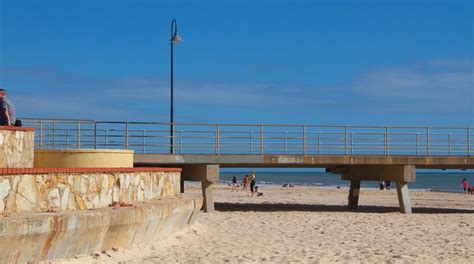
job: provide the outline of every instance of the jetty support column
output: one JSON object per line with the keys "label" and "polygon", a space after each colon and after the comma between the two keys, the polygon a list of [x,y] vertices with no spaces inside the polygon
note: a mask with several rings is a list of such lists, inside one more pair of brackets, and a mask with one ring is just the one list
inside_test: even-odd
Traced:
{"label": "jetty support column", "polygon": [[219,165],[202,164],[198,164],[194,165],[186,165],[182,166],[182,180],[183,182],[182,187],[184,191],[184,180],[193,181],[201,181],[202,190],[203,198],[203,208],[204,212],[209,213],[214,211],[214,201],[213,188],[215,184],[219,182]]}
{"label": "jetty support column", "polygon": [[404,213],[410,214],[412,213],[409,195],[408,186],[406,182],[398,182],[396,183],[397,187],[397,190],[400,208],[401,212]]}
{"label": "jetty support column", "polygon": [[342,180],[347,180],[351,181],[351,185],[349,193],[349,197],[348,201],[350,210],[357,209],[359,195],[360,183],[362,180],[367,181],[396,181],[399,204],[401,213],[412,213],[410,202],[408,187],[408,183],[416,181],[416,168],[412,165],[354,165],[352,166],[346,166],[334,168],[330,168],[328,171],[335,173],[340,173],[342,176]]}
{"label": "jetty support column", "polygon": [[361,181],[359,180],[351,180],[349,194],[348,201],[349,205],[349,209],[354,210],[356,210],[358,206],[359,195],[360,191],[360,185]]}

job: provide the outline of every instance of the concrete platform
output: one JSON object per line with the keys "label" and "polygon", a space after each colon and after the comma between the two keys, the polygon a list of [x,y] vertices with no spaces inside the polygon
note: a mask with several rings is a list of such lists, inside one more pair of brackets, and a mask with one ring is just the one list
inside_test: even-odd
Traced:
{"label": "concrete platform", "polygon": [[274,155],[269,154],[261,155],[245,155],[223,154],[219,155],[209,154],[184,154],[180,155],[156,154],[146,154],[134,153],[134,160],[135,166],[165,166],[180,167],[181,165],[204,164],[214,164],[218,165],[222,168],[253,168],[257,167],[274,168],[328,168],[336,166],[355,165],[413,165],[417,168],[430,169],[474,169],[474,156],[403,156],[391,155],[387,156],[383,155],[282,155],[278,154]]}
{"label": "concrete platform", "polygon": [[12,263],[35,262],[60,258],[66,258],[81,254],[89,254],[114,247],[127,248],[133,245],[157,241],[193,223],[202,206],[202,197],[185,195],[177,198],[170,198],[136,204],[131,207],[110,208],[82,211],[74,211],[55,213],[22,213],[8,217],[0,218],[0,263]]}

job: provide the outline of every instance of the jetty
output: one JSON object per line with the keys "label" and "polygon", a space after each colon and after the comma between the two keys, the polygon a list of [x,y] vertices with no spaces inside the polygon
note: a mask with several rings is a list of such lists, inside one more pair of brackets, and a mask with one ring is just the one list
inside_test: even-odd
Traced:
{"label": "jetty", "polygon": [[122,149],[134,151],[133,160],[134,167],[174,167],[182,169],[181,186],[180,191],[184,193],[184,181],[201,181],[205,212],[214,211],[214,202],[212,188],[219,180],[219,168],[324,168],[329,172],[337,174],[344,180],[350,181],[348,207],[353,210],[357,209],[361,181],[392,181],[396,182],[401,213],[411,213],[408,184],[416,180],[416,169],[474,169],[474,127],[390,126],[361,126],[254,124],[159,123],[155,122],[115,122],[88,120],[42,119],[24,119],[26,125],[36,128],[36,149],[39,155],[53,155],[52,153],[73,149],[85,151]]}

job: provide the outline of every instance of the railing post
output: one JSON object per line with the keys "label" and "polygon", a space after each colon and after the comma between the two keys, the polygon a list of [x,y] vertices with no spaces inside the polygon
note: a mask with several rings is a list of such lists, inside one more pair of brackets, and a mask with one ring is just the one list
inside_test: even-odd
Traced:
{"label": "railing post", "polygon": [[347,142],[348,138],[347,136],[348,132],[348,127],[346,124],[344,132],[344,152],[346,156],[348,153],[348,146]]}
{"label": "railing post", "polygon": [[220,128],[218,123],[216,126],[216,136],[215,141],[216,147],[215,145],[216,150],[216,154],[219,155],[220,153]]}
{"label": "railing post", "polygon": [[52,144],[52,149],[55,149],[55,128],[56,124],[54,120],[52,122],[52,139],[51,146]]}
{"label": "railing post", "polygon": [[94,149],[97,149],[97,122],[94,121]]}
{"label": "railing post", "polygon": [[129,122],[127,122],[129,121],[125,122],[125,148],[128,149],[129,147]]}
{"label": "railing post", "polygon": [[351,132],[350,133],[350,153],[352,156],[353,152],[353,134],[355,133]]}
{"label": "railing post", "polygon": [[105,140],[105,147],[104,145],[105,149],[108,149],[108,129],[105,129],[105,136],[104,134]]}
{"label": "railing post", "polygon": [[303,127],[303,155],[306,155],[306,153],[307,145],[306,147],[307,141],[307,129],[305,124]]}
{"label": "railing post", "polygon": [[180,130],[179,137],[180,135],[180,154],[184,153],[183,152],[182,150],[183,148],[183,130]]}
{"label": "railing post", "polygon": [[39,146],[41,150],[43,146],[43,121],[41,120],[39,121],[40,125],[39,138]]}
{"label": "railing post", "polygon": [[385,129],[385,139],[384,150],[385,150],[384,152],[387,157],[389,154],[389,145],[388,130],[388,126],[386,126]]}
{"label": "railing post", "polygon": [[250,131],[250,143],[249,141],[250,145],[250,154],[254,153],[253,152],[253,131]]}
{"label": "railing post", "polygon": [[76,148],[79,149],[80,149],[81,141],[81,137],[80,132],[81,128],[80,123],[82,122],[78,121],[77,122],[77,144]]}
{"label": "railing post", "polygon": [[320,155],[320,131],[318,128],[318,134],[317,132],[318,141],[317,139],[318,144],[317,142],[317,147],[318,155]]}
{"label": "railing post", "polygon": [[448,155],[451,156],[451,134],[453,133],[449,133],[448,136]]}
{"label": "railing post", "polygon": [[264,129],[263,125],[260,125],[260,151],[262,156],[264,153],[264,140],[263,142],[264,138]]}
{"label": "railing post", "polygon": [[66,131],[66,149],[69,149],[69,128],[67,128]]}
{"label": "railing post", "polygon": [[468,158],[470,156],[471,148],[470,131],[470,127],[467,127],[467,152],[468,156],[467,154]]}
{"label": "railing post", "polygon": [[142,152],[145,153],[146,151],[146,131],[144,128],[142,134],[143,138],[142,143],[143,144],[142,148]]}
{"label": "railing post", "polygon": [[426,141],[427,147],[426,145],[427,156],[430,156],[430,138],[429,140],[430,134],[430,129],[428,126],[426,129]]}
{"label": "railing post", "polygon": [[284,154],[287,154],[287,150],[288,138],[288,131],[285,131],[285,136],[284,141],[285,139],[284,150]]}
{"label": "railing post", "polygon": [[419,153],[419,133],[416,133],[416,154],[418,157]]}

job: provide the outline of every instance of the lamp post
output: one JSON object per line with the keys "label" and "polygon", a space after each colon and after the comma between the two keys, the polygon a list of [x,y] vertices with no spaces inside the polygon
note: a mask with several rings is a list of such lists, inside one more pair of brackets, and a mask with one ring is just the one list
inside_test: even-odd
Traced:
{"label": "lamp post", "polygon": [[173,19],[171,23],[171,37],[170,41],[171,51],[171,69],[170,74],[171,72],[170,85],[171,90],[170,123],[170,154],[174,154],[174,94],[173,87],[174,77],[173,75],[174,67],[173,50],[174,44],[179,44],[182,40],[180,36],[178,34],[178,28],[177,24],[176,19]]}

